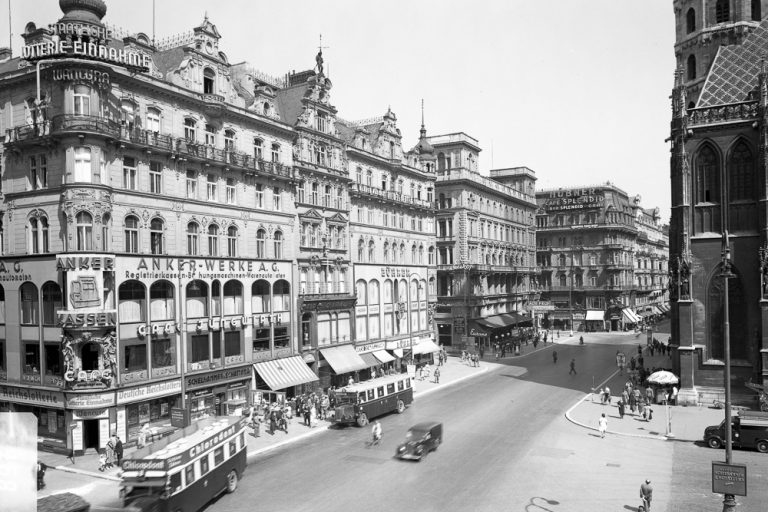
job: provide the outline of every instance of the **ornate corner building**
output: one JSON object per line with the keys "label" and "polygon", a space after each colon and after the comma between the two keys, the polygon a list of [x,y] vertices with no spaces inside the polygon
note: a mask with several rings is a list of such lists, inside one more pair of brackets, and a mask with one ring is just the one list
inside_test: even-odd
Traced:
{"label": "ornate corner building", "polygon": [[660,223],[658,209],[649,211],[641,208],[639,196],[631,197],[623,190],[609,182],[604,184],[537,191],[537,261],[542,273],[538,282],[542,299],[552,306],[542,317],[543,327],[559,330],[592,331],[615,331],[638,327],[646,317],[662,315],[666,312],[667,237]]}
{"label": "ornate corner building", "polygon": [[[754,400],[754,394],[742,385],[751,381],[761,384],[768,383],[768,311],[766,247],[766,153],[768,145],[768,88],[764,52],[768,39],[768,22],[764,20],[768,1],[719,1],[675,1],[677,70],[672,96],[671,159],[670,291],[672,303],[672,343],[678,347],[673,356],[675,369],[681,380],[680,400],[692,403],[722,398],[725,348],[723,267],[732,266],[733,276],[729,280],[730,350],[735,400],[749,402]],[[726,247],[730,247],[730,262],[726,262]]]}

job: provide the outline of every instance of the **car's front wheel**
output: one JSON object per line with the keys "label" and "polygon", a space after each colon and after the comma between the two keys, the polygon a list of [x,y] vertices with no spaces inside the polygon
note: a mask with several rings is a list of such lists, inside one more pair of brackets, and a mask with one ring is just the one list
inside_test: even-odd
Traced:
{"label": "car's front wheel", "polygon": [[762,440],[757,442],[756,447],[757,450],[762,453],[768,453],[768,441],[764,440]]}
{"label": "car's front wheel", "polygon": [[712,437],[707,440],[707,444],[710,448],[717,449],[721,448],[722,444],[722,443],[719,438],[715,437]]}

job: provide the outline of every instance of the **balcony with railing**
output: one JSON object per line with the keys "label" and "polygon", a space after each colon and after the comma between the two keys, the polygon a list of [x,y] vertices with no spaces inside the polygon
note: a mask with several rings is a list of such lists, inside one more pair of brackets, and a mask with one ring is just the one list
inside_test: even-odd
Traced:
{"label": "balcony with railing", "polygon": [[393,191],[385,190],[371,186],[355,182],[350,184],[350,194],[383,200],[406,205],[430,209],[430,210],[435,208],[434,202],[418,199],[408,195]]}
{"label": "balcony with railing", "polygon": [[9,129],[6,133],[6,143],[14,143],[46,137],[52,135],[61,135],[69,133],[76,134],[84,134],[88,133],[105,135],[117,139],[120,135],[120,124],[110,119],[99,116],[86,116],[70,114],[60,114],[49,120],[45,120],[34,125],[27,125]]}
{"label": "balcony with railing", "polygon": [[504,185],[490,178],[483,176],[478,173],[462,167],[438,171],[436,181],[439,183],[464,180],[469,181],[498,193],[529,203],[531,207],[536,207],[536,203],[535,196],[524,193],[506,185]]}
{"label": "balcony with railing", "polygon": [[688,110],[688,124],[689,128],[700,126],[715,124],[728,124],[755,121],[758,116],[758,109],[759,105],[757,101],[749,101],[728,105],[698,108]]}

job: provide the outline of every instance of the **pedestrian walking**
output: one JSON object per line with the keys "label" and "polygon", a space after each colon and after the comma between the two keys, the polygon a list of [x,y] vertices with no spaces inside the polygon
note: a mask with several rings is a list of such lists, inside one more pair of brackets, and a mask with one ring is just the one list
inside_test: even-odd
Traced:
{"label": "pedestrian walking", "polygon": [[598,421],[598,429],[601,435],[601,438],[604,438],[606,430],[607,430],[607,419],[605,413],[602,413],[602,414]]}
{"label": "pedestrian walking", "polygon": [[634,414],[636,409],[637,403],[637,401],[634,393],[630,393],[629,396],[629,403],[630,411],[633,415]]}
{"label": "pedestrian walking", "polygon": [[640,486],[640,495],[642,502],[643,507],[645,508],[645,512],[650,512],[653,490],[650,479],[646,479],[644,483]]}
{"label": "pedestrian walking", "polygon": [[629,400],[629,395],[626,389],[624,389],[621,396],[621,400],[623,401],[625,405],[628,404]]}
{"label": "pedestrian walking", "polygon": [[116,438],[115,449],[115,453],[117,461],[117,465],[119,468],[122,466],[123,452],[124,454],[123,448],[123,444],[119,436],[115,436]]}
{"label": "pedestrian walking", "polygon": [[600,398],[601,404],[604,404],[605,402],[605,396],[604,389],[601,387],[598,392],[598,394]]}
{"label": "pedestrian walking", "polygon": [[604,389],[605,399],[605,404],[606,402],[609,406],[611,404],[611,400],[610,389],[607,385]]}
{"label": "pedestrian walking", "polygon": [[644,420],[647,420],[647,417],[646,406],[643,398],[638,401],[638,413],[642,416]]}
{"label": "pedestrian walking", "polygon": [[553,364],[556,364],[558,359],[558,356],[556,351],[553,351],[552,358],[553,356]]}
{"label": "pedestrian walking", "polygon": [[569,375],[572,374],[577,374],[575,367],[575,358],[573,358],[570,363],[570,366]]}
{"label": "pedestrian walking", "polygon": [[440,375],[440,371],[439,368],[436,368],[434,372],[434,382],[437,384],[439,384]]}
{"label": "pedestrian walking", "polygon": [[649,404],[653,403],[653,398],[654,394],[653,390],[651,386],[648,386],[646,389],[646,397],[647,401]]}
{"label": "pedestrian walking", "polygon": [[115,465],[116,459],[115,452],[116,440],[116,436],[113,434],[108,441],[106,445],[106,467],[111,468]]}
{"label": "pedestrian walking", "polygon": [[619,400],[618,405],[618,410],[620,418],[622,420],[625,414],[625,403],[623,399],[623,398]]}

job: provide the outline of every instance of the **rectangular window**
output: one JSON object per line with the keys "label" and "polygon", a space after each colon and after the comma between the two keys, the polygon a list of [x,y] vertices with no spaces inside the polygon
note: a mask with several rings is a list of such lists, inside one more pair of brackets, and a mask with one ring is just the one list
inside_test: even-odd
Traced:
{"label": "rectangular window", "polygon": [[232,178],[228,178],[226,184],[226,200],[227,204],[236,204],[236,191],[235,180]]}
{"label": "rectangular window", "polygon": [[37,164],[37,160],[35,156],[30,156],[30,160],[29,189],[34,190],[38,189]]}
{"label": "rectangular window", "polygon": [[40,364],[40,348],[38,342],[24,342],[24,369],[23,373],[30,374],[39,374]]}
{"label": "rectangular window", "polygon": [[225,334],[225,357],[228,357],[240,355],[242,354],[241,347],[240,331],[226,331]]}
{"label": "rectangular window", "polygon": [[44,347],[45,353],[45,369],[46,375],[60,376],[63,375],[63,357],[59,344],[46,343]]}
{"label": "rectangular window", "polygon": [[207,199],[210,201],[218,201],[217,192],[217,176],[213,175],[207,175]]}
{"label": "rectangular window", "polygon": [[212,339],[212,359],[216,360],[221,358],[221,331],[214,331],[211,333]]}
{"label": "rectangular window", "polygon": [[213,453],[214,455],[214,465],[217,466],[224,462],[224,450],[223,446],[215,449]]}
{"label": "rectangular window", "polygon": [[123,188],[130,190],[136,190],[137,185],[136,181],[137,172],[135,159],[131,157],[123,157]]}
{"label": "rectangular window", "polygon": [[190,343],[191,345],[191,353],[190,362],[194,363],[199,362],[208,361],[210,352],[209,349],[209,340],[207,334],[203,334],[201,335],[192,335]]}
{"label": "rectangular window", "polygon": [[194,469],[194,465],[190,465],[185,468],[185,485],[188,486],[195,481]]}
{"label": "rectangular window", "polygon": [[192,170],[188,170],[186,174],[187,194],[187,198],[197,199],[197,177],[196,172]]}
{"label": "rectangular window", "polygon": [[209,469],[209,455],[207,454],[201,458],[200,461],[200,475],[201,477],[208,473]]}
{"label": "rectangular window", "polygon": [[0,370],[7,370],[6,362],[5,347],[5,340],[0,340]]}
{"label": "rectangular window", "polygon": [[90,109],[90,97],[91,91],[89,87],[82,85],[75,85],[73,99],[74,100],[73,111],[75,115],[88,116],[91,114]]}
{"label": "rectangular window", "polygon": [[150,164],[149,176],[150,180],[150,192],[156,194],[163,194],[162,185],[162,165],[160,162],[152,161]]}
{"label": "rectangular window", "polygon": [[146,344],[141,344],[139,345],[129,345],[124,347],[124,369],[127,371],[139,371],[147,369],[147,355]]}
{"label": "rectangular window", "polygon": [[281,192],[279,187],[274,187],[273,192],[273,210],[276,211],[280,211],[281,209]]}
{"label": "rectangular window", "polygon": [[237,454],[237,445],[236,440],[231,440],[229,443],[229,457],[232,457],[236,452]]}
{"label": "rectangular window", "polygon": [[74,182],[91,182],[91,149],[88,147],[76,147],[74,151]]}
{"label": "rectangular window", "polygon": [[264,202],[263,197],[264,196],[263,187],[261,184],[256,184],[255,187],[255,195],[256,203],[255,207],[261,209],[263,209]]}
{"label": "rectangular window", "polygon": [[152,368],[169,367],[175,365],[175,360],[173,352],[173,346],[170,339],[156,339],[152,338]]}
{"label": "rectangular window", "polygon": [[255,332],[253,336],[253,352],[259,352],[269,350],[270,346],[270,329],[255,329]]}

